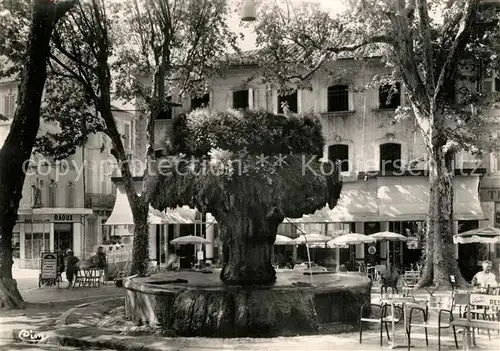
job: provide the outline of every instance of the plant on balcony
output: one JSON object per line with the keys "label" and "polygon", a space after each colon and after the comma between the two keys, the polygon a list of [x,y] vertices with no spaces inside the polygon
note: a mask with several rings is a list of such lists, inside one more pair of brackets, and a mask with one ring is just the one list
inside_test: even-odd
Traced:
{"label": "plant on balcony", "polygon": [[271,252],[276,236],[278,226],[285,217],[300,217],[323,207],[328,203],[334,207],[340,194],[339,170],[330,163],[324,164],[320,163],[324,142],[319,120],[312,117],[286,117],[261,111],[236,111],[214,112],[207,110],[197,110],[186,116],[179,116],[174,124],[174,148],[178,154],[169,163],[171,167],[162,171],[164,175],[157,194],[153,201],[154,207],[161,210],[187,204],[214,215],[220,228],[220,235],[223,246],[224,264],[221,274],[221,280],[228,284],[247,285],[272,284],[276,278],[271,261]]}
{"label": "plant on balcony", "polygon": [[[256,51],[254,59],[266,81],[279,86],[291,82],[310,88],[312,77],[330,79],[329,74],[337,69],[335,60],[348,56],[357,59],[370,57],[374,60],[379,59],[393,70],[388,75],[375,77],[366,87],[372,87],[384,84],[393,84],[397,78],[402,81],[409,106],[397,109],[396,122],[411,115],[415,117],[426,146],[430,184],[429,195],[429,208],[426,232],[425,269],[419,286],[434,284],[450,288],[449,275],[455,275],[459,283],[464,283],[454,256],[452,235],[453,207],[452,155],[461,150],[480,152],[498,148],[498,119],[489,112],[496,97],[489,91],[477,92],[478,75],[500,69],[498,13],[480,7],[481,0],[461,0],[443,1],[439,0],[393,1],[365,0],[361,1],[348,1],[346,10],[335,16],[311,4],[297,6],[286,14],[276,4],[261,8],[255,28],[260,50]],[[454,103],[457,92],[462,101],[461,106]],[[458,89],[458,81],[471,83]]]}
{"label": "plant on balcony", "polygon": [[[12,233],[16,220],[24,182],[26,174],[25,169],[26,162],[30,159],[40,123],[40,109],[44,86],[47,74],[46,63],[50,53],[50,40],[56,24],[74,4],[74,1],[60,1],[56,4],[49,0],[34,1],[32,7],[27,8],[25,2],[2,2],[0,6],[0,54],[2,61],[0,68],[0,78],[16,76],[21,81],[18,88],[17,107],[13,117],[9,134],[0,151],[0,308],[16,308],[21,306],[23,301],[12,275]],[[22,14],[25,20],[20,20],[18,14]],[[0,116],[4,121],[7,116]],[[6,64],[5,59],[11,61]]]}

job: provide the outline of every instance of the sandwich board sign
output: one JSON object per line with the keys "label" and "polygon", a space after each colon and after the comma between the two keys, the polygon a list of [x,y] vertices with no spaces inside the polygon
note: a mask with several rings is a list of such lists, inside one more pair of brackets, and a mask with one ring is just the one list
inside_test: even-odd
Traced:
{"label": "sandwich board sign", "polygon": [[54,252],[44,252],[43,254],[42,252],[41,265],[41,278],[44,279],[56,279],[57,277],[58,260],[57,259],[58,254]]}

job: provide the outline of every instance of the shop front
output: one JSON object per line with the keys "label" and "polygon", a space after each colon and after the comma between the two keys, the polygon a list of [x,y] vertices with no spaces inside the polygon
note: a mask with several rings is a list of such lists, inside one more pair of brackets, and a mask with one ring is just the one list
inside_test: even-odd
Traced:
{"label": "shop front", "polygon": [[85,216],[92,214],[92,209],[74,208],[41,208],[21,212],[17,223],[14,229],[14,233],[18,233],[19,243],[19,268],[34,269],[39,269],[40,259],[42,251],[64,251],[68,249],[72,249],[77,257],[82,258],[82,255],[85,251],[84,242],[85,224]]}
{"label": "shop front", "polygon": [[[410,245],[399,241],[391,242],[387,253],[387,245],[378,242],[373,245],[358,244],[340,250],[340,262],[347,261],[382,263],[389,258],[393,265],[408,266],[416,263],[420,260],[422,251],[422,241],[428,209],[428,178],[424,176],[386,176],[382,177],[366,178],[344,184],[337,206],[331,210],[327,208],[315,212],[297,219],[286,219],[284,226],[297,226],[299,231],[310,232],[314,231],[325,235],[336,236],[346,232],[352,232],[364,234],[371,234],[382,231],[391,231],[408,236]],[[482,225],[485,219],[483,212],[482,204],[479,199],[479,175],[474,175],[454,176],[454,222],[453,229],[455,233],[464,231],[472,226]],[[458,245],[455,253],[458,260]]]}
{"label": "shop front", "polygon": [[[203,214],[187,206],[183,206],[163,211],[158,211],[151,207],[148,214],[149,232],[149,259],[155,261],[161,266],[166,265],[169,254],[174,252],[181,257],[181,265],[188,266],[200,256],[193,245],[181,245],[176,247],[169,244],[172,240],[181,236],[189,235],[202,236],[211,241],[211,244],[203,245],[203,258],[211,260],[218,258],[218,244],[216,240],[216,221],[209,213]],[[110,233],[122,243],[132,244],[131,240],[133,232],[134,224],[132,213],[124,187],[120,177],[113,177],[117,190],[115,204],[112,212],[105,224],[111,228]],[[139,194],[142,187],[142,180],[138,177],[135,182],[136,190]]]}

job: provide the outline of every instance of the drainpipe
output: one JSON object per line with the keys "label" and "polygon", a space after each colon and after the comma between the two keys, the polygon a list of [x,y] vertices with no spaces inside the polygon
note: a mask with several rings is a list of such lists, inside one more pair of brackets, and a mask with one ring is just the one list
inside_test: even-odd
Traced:
{"label": "drainpipe", "polygon": [[[85,210],[85,205],[86,185],[86,172],[85,151],[85,145],[82,145],[82,167],[83,165],[82,171],[83,192],[84,202],[83,207]],[[87,248],[86,245],[86,227],[87,226],[83,225],[83,231],[82,229],[83,234],[81,238],[82,244],[83,242],[82,249],[82,259],[85,259],[84,254],[85,253]],[[85,221],[85,216],[83,215],[81,220]]]}

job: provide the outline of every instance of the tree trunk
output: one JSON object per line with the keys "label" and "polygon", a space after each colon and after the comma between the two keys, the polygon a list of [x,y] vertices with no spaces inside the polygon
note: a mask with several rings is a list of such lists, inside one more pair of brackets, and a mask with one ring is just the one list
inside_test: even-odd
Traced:
{"label": "tree trunk", "polygon": [[149,263],[149,225],[148,220],[149,208],[149,204],[139,197],[136,203],[131,203],[132,213],[133,211],[134,225],[133,254],[132,259],[131,275],[138,274],[143,276],[147,274]]}
{"label": "tree trunk", "polygon": [[453,176],[454,170],[452,166],[452,160],[453,154],[449,152],[445,154],[441,143],[428,148],[429,185],[429,207],[427,221],[425,254],[426,256],[423,275],[417,287],[433,285],[439,288],[447,289],[451,288],[450,276],[454,274],[458,285],[463,285],[465,282],[458,267],[458,263],[455,259],[453,239]]}
{"label": "tree trunk", "polygon": [[252,204],[244,211],[235,211],[235,213],[227,214],[220,219],[221,233],[224,236],[220,239],[226,246],[228,255],[224,258],[225,262],[220,277],[223,282],[229,285],[266,285],[273,284],[276,280],[276,273],[272,265],[271,258],[272,246],[275,240],[278,226],[284,218],[280,210],[274,208],[266,213],[260,204]]}
{"label": "tree trunk", "polygon": [[46,78],[46,64],[50,51],[50,40],[57,18],[63,14],[68,8],[57,7],[54,3],[48,0],[33,1],[32,16],[26,58],[18,91],[17,107],[8,136],[0,152],[0,307],[15,308],[21,307],[23,300],[17,288],[16,281],[12,279],[12,251],[11,247],[12,231],[15,224],[25,178],[24,165],[30,158],[40,124],[40,106]]}

